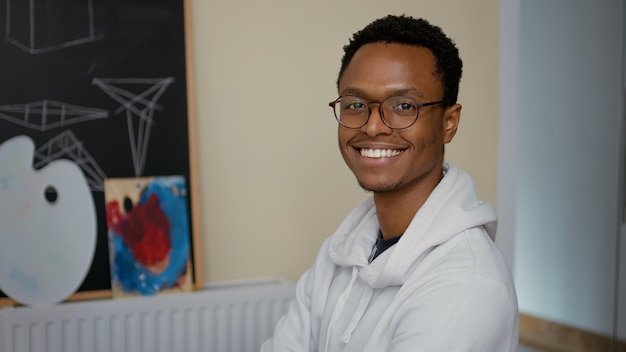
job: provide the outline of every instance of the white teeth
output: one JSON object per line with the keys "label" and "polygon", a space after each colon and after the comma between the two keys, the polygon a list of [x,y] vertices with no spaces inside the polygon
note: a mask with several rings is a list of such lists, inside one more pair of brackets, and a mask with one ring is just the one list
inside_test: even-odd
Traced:
{"label": "white teeth", "polygon": [[361,151],[360,152],[363,157],[374,158],[382,158],[395,156],[401,153],[402,152],[398,150],[388,149],[367,149],[363,148],[359,150]]}

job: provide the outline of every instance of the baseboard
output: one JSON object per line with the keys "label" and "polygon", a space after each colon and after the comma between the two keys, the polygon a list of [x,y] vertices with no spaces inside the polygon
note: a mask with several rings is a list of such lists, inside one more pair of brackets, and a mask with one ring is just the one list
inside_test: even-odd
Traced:
{"label": "baseboard", "polygon": [[520,314],[520,342],[526,345],[548,352],[626,352],[626,341],[620,341],[614,342],[611,337],[590,332],[577,328],[545,320],[525,314]]}

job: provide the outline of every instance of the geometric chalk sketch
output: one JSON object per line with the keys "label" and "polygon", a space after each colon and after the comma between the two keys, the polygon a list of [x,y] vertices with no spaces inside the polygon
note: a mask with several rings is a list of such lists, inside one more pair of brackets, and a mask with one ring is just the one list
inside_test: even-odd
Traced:
{"label": "geometric chalk sketch", "polygon": [[169,85],[175,80],[172,76],[168,78],[150,79],[133,78],[123,79],[104,79],[94,78],[92,83],[100,88],[113,99],[122,105],[115,111],[115,115],[124,110],[126,113],[128,132],[135,174],[135,176],[141,176],[144,168],[149,142],[151,129],[153,122],[154,110],[161,108],[156,103]]}
{"label": "geometric chalk sketch", "polygon": [[40,131],[45,131],[57,127],[61,127],[80,122],[108,117],[107,110],[76,106],[55,101],[43,100],[43,101],[20,104],[0,106],[0,118],[26,127]]}
{"label": "geometric chalk sketch", "polygon": [[94,159],[87,151],[82,144],[77,138],[72,131],[68,130],[47,141],[47,143],[36,150],[33,165],[36,169],[48,164],[53,161],[64,157],[73,160],[83,171],[88,182],[89,186],[92,191],[104,191],[104,180],[106,176]]}
{"label": "geometric chalk sketch", "polygon": [[7,0],[5,40],[30,54],[37,54],[71,46],[92,42],[100,38],[95,34],[94,11],[92,0],[55,1],[41,0]]}

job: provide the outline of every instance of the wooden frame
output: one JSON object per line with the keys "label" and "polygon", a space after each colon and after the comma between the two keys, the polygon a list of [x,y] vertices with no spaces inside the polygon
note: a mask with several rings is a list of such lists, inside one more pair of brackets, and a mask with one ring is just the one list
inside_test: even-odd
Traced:
{"label": "wooden frame", "polygon": [[[16,136],[25,135],[32,139],[37,149],[33,166],[37,169],[58,158],[73,160],[82,168],[89,181],[97,210],[98,224],[96,249],[91,267],[80,288],[67,301],[112,297],[108,257],[106,215],[101,186],[106,178],[127,177],[183,175],[187,181],[193,286],[196,290],[203,285],[198,190],[192,33],[190,0],[160,0],[147,2],[139,0],[85,0],[78,6],[79,1],[57,2],[59,8],[33,9],[16,0],[8,0],[12,5],[0,10],[0,17],[8,21],[5,41],[0,42],[0,53],[5,63],[0,69],[5,79],[0,84],[4,95],[0,99],[0,144]],[[0,306],[15,305],[13,301],[0,291]],[[36,16],[51,16],[44,22],[49,28],[38,28]],[[43,154],[45,147],[62,151],[56,154]],[[71,29],[64,28],[68,22],[72,22]]]}
{"label": "wooden frame", "polygon": [[626,341],[615,340],[609,336],[605,336],[570,326],[545,320],[540,318],[525,314],[520,314],[520,342],[543,351],[565,352],[574,351],[586,351],[590,352],[595,351],[600,352],[605,351],[626,352]]}

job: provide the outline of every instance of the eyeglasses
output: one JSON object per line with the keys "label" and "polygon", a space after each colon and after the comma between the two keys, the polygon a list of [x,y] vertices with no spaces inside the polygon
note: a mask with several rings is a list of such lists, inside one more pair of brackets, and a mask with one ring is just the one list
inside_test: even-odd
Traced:
{"label": "eyeglasses", "polygon": [[350,95],[339,96],[335,101],[330,102],[329,105],[333,110],[335,117],[339,124],[345,127],[355,129],[360,128],[366,125],[371,114],[371,104],[379,104],[378,110],[382,120],[386,126],[392,129],[404,129],[413,125],[418,117],[420,108],[442,103],[444,101],[439,101],[424,103],[420,103],[409,97],[403,96],[390,96],[382,101],[376,100],[367,101],[359,97]]}

